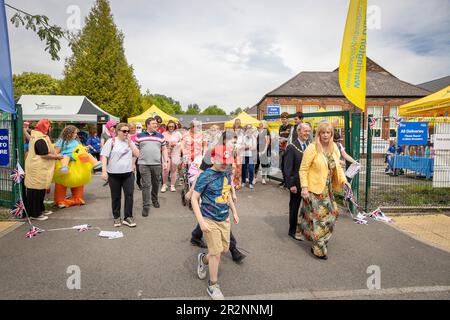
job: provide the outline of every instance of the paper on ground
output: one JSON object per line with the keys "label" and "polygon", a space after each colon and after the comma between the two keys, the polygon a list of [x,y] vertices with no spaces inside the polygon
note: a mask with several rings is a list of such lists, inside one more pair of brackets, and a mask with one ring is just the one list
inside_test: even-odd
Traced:
{"label": "paper on ground", "polygon": [[87,229],[91,228],[91,226],[87,224],[85,224],[81,225],[73,226],[72,229],[79,229],[77,230],[82,229]]}
{"label": "paper on ground", "polygon": [[120,231],[100,231],[99,236],[101,237],[105,237],[109,239],[114,239],[121,238],[123,237],[123,233]]}

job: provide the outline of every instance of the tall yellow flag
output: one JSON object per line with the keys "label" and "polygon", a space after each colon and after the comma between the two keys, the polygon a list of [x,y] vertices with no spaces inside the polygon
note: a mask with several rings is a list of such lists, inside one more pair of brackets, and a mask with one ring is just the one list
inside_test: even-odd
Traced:
{"label": "tall yellow flag", "polygon": [[367,0],[350,0],[343,40],[342,45],[339,69],[339,81],[341,89],[347,99],[360,109],[365,110],[366,82],[366,22]]}

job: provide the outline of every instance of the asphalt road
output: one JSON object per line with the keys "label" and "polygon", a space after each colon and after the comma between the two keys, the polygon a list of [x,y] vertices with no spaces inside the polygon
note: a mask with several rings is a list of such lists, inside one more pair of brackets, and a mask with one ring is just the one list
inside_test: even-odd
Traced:
{"label": "asphalt road", "polygon": [[[278,188],[275,183],[265,186],[258,183],[253,191],[247,188],[238,193],[238,208],[241,220],[240,224],[232,226],[240,247],[246,250],[248,256],[241,265],[235,264],[228,253],[221,261],[219,279],[224,296],[235,299],[450,299],[450,254],[414,239],[381,222],[372,222],[367,226],[355,225],[346,213],[341,215],[329,245],[329,260],[316,260],[311,255],[308,243],[296,241],[288,237],[288,193]],[[25,235],[29,228],[26,224],[0,238],[0,299],[206,299],[206,282],[198,279],[196,273],[196,258],[200,249],[189,244],[190,233],[195,225],[195,218],[187,208],[181,206],[179,192],[160,194],[161,209],[151,208],[150,217],[141,217],[141,193],[135,190],[135,214],[137,227],[133,229],[123,226],[118,229],[124,233],[124,238],[110,240],[98,237],[98,229],[79,233],[75,230],[47,232],[26,240]],[[56,211],[49,220],[35,224],[44,229],[61,228],[88,223],[103,230],[113,231],[110,203],[109,188],[102,186],[99,176],[95,176],[92,183],[86,187],[86,205]],[[68,266],[77,265],[81,273],[81,288],[71,290],[67,288]],[[368,291],[368,266],[379,266],[381,289]]]}

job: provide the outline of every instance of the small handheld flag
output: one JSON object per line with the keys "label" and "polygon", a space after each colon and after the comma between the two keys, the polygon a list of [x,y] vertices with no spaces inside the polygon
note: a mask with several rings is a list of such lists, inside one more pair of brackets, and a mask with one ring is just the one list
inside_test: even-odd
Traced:
{"label": "small handheld flag", "polygon": [[11,215],[16,216],[14,217],[21,218],[22,216],[22,212],[24,211],[25,207],[22,201],[20,200],[18,200],[14,207],[10,210]]}

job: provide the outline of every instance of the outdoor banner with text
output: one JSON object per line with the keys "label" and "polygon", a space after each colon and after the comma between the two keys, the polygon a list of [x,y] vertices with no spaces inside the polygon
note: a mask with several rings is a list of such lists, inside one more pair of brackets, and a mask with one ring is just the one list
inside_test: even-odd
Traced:
{"label": "outdoor banner with text", "polygon": [[342,45],[339,69],[339,81],[342,92],[348,100],[363,111],[365,111],[366,81],[366,22],[367,0],[350,0],[350,3],[347,17]]}
{"label": "outdoor banner with text", "polygon": [[428,141],[428,122],[401,122],[398,129],[398,145],[426,145]]}
{"label": "outdoor banner with text", "polygon": [[9,133],[8,129],[0,129],[0,166],[8,166],[9,164],[9,160],[10,156],[9,151]]}

